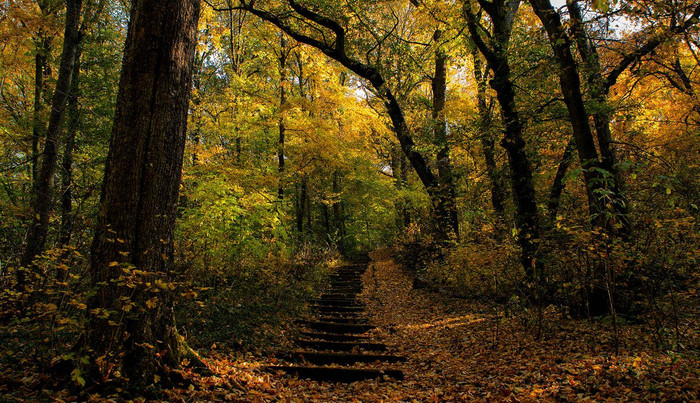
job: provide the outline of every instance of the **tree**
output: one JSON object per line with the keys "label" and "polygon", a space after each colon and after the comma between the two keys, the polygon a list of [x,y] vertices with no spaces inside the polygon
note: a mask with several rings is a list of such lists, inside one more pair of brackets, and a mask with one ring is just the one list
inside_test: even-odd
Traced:
{"label": "tree", "polygon": [[98,223],[93,243],[89,273],[95,293],[88,301],[90,316],[86,331],[86,347],[92,352],[94,376],[109,376],[115,364],[136,388],[151,384],[160,366],[177,366],[187,350],[175,327],[171,294],[173,269],[173,235],[185,144],[188,104],[192,74],[192,68],[200,6],[198,0],[153,1],[134,1],[131,11],[110,145],[101,197]]}
{"label": "tree", "polygon": [[[234,7],[216,7],[217,12],[233,9],[246,10],[260,18],[273,24],[297,41],[314,47],[362,78],[368,81],[385,106],[392,123],[393,129],[403,152],[419,178],[431,200],[437,238],[447,239],[450,232],[458,233],[458,229],[454,227],[455,221],[449,207],[454,205],[449,188],[441,184],[439,178],[432,170],[425,155],[416,146],[410,129],[406,121],[404,111],[389,84],[382,70],[372,63],[364,61],[350,52],[348,44],[352,41],[347,36],[347,31],[339,20],[322,14],[294,0],[286,0],[289,10],[270,11],[257,7],[255,2],[241,1],[239,5]],[[308,33],[295,25],[294,20],[305,21],[306,25],[313,26],[316,33],[321,33],[320,37],[316,37],[314,33]],[[380,47],[383,40],[377,37],[378,42],[374,48]],[[333,40],[327,40],[326,32],[333,36]],[[370,49],[367,56],[374,51]]]}
{"label": "tree", "polygon": [[[76,52],[79,46],[80,38],[79,28],[82,5],[82,0],[66,0],[66,14],[64,40],[57,81],[52,100],[50,117],[37,180],[34,182],[32,208],[33,212],[31,225],[28,232],[25,248],[20,263],[23,267],[29,267],[36,256],[44,250],[49,228],[49,221],[53,204],[53,184],[58,158],[58,149],[68,96],[70,91]],[[19,271],[18,286],[23,286],[25,279],[22,271]]]}
{"label": "tree", "polygon": [[491,33],[487,32],[482,26],[469,0],[465,0],[464,13],[472,39],[486,60],[489,68],[494,73],[491,85],[496,92],[505,128],[501,146],[505,149],[509,159],[511,184],[513,191],[513,197],[516,208],[515,221],[518,232],[518,243],[521,249],[521,263],[530,280],[539,280],[543,266],[538,245],[540,235],[539,220],[531,163],[525,149],[525,141],[523,137],[523,123],[517,108],[515,98],[515,88],[511,74],[507,51],[515,16],[520,5],[520,0],[495,0],[491,2],[484,0],[479,0],[479,4],[491,19]]}

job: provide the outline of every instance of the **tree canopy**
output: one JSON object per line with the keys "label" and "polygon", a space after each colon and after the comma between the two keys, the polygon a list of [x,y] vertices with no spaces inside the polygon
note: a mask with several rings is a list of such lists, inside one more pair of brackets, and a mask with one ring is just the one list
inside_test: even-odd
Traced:
{"label": "tree canopy", "polygon": [[[668,359],[677,360],[681,378],[697,377],[700,186],[700,7],[694,0],[384,0],[171,0],[10,0],[0,3],[0,341],[1,397],[11,399],[45,399],[49,389],[60,391],[60,399],[122,397],[223,399],[235,388],[245,400],[262,390],[265,400],[312,392],[269,371],[267,381],[243,379],[262,375],[261,362],[276,364],[276,346],[286,353],[300,333],[294,321],[308,316],[347,266],[369,252],[376,262],[354,279],[369,290],[357,295],[386,339],[425,346],[407,350],[407,375],[432,354],[458,357],[473,350],[477,334],[493,333],[491,348],[502,342],[507,351],[520,340],[531,340],[532,362],[549,362],[538,354],[584,328],[592,333],[590,358],[555,352],[573,376],[566,387],[503,381],[507,386],[485,383],[430,396],[442,381],[427,378],[397,393],[372,389],[362,399],[405,398],[495,398],[493,394],[528,399],[622,398],[627,387],[640,399],[694,400],[700,391],[666,373]],[[610,365],[636,371],[643,366],[664,385],[647,388],[641,375],[600,392],[576,377],[611,353],[618,359]],[[458,384],[480,370],[444,364],[445,377]],[[419,312],[442,333],[431,341],[414,322]],[[493,361],[508,354],[491,352],[488,366],[500,374],[516,370]],[[470,322],[493,327],[453,330],[435,323]],[[394,297],[388,308],[376,303],[385,295]],[[589,376],[609,382],[607,369]],[[448,338],[472,339],[452,345]],[[391,289],[392,280],[409,288]]]}

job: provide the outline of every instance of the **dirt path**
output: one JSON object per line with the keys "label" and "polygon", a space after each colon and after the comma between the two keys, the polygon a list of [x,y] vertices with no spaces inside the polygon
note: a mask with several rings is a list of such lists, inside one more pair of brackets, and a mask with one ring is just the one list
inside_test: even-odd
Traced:
{"label": "dirt path", "polygon": [[[383,382],[368,380],[345,384],[310,381],[263,371],[264,367],[278,362],[250,356],[231,361],[224,358],[210,362],[223,376],[213,378],[210,392],[191,391],[194,399],[212,397],[246,401],[364,401],[579,401],[583,400],[666,401],[698,401],[700,388],[698,359],[654,352],[641,329],[630,327],[623,331],[623,346],[629,346],[616,357],[611,356],[608,335],[600,326],[593,328],[584,322],[550,318],[543,340],[535,340],[532,330],[522,324],[528,313],[511,318],[500,318],[484,305],[441,295],[430,291],[412,289],[412,279],[396,265],[386,251],[372,254],[374,261],[363,277],[364,289],[360,297],[365,306],[369,322],[378,327],[370,335],[373,340],[384,342],[392,353],[406,357],[406,361],[391,365],[404,373],[405,380]],[[368,369],[376,364],[365,364]]]}

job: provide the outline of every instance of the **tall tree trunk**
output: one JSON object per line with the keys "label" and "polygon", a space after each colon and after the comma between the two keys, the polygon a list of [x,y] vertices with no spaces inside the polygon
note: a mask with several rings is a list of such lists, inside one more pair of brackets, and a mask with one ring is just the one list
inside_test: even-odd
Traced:
{"label": "tall tree trunk", "polygon": [[573,154],[575,150],[575,142],[572,137],[567,144],[557,169],[550,191],[548,203],[548,210],[550,221],[555,222],[559,210],[561,195],[565,187],[564,179],[573,159]]}
{"label": "tall tree trunk", "polygon": [[[57,165],[58,147],[67,100],[70,90],[76,53],[80,40],[79,27],[82,4],[82,0],[66,0],[66,10],[64,40],[56,85],[52,100],[49,122],[37,180],[34,185],[33,191],[35,196],[32,207],[33,213],[31,225],[28,232],[25,248],[20,262],[23,267],[29,267],[36,256],[43,251],[48,233],[50,216],[53,204],[53,180]],[[19,270],[18,285],[22,287],[25,280],[23,272]]]}
{"label": "tall tree trunk", "polygon": [[487,175],[489,179],[491,187],[491,197],[492,205],[498,221],[504,221],[504,203],[505,193],[498,170],[495,159],[495,144],[492,131],[492,115],[487,105],[487,96],[486,92],[488,69],[483,67],[481,58],[475,46],[472,52],[474,63],[474,76],[477,83],[477,105],[479,117],[478,129],[480,130],[479,137],[482,147]]}
{"label": "tall tree trunk", "polygon": [[279,93],[279,111],[278,130],[279,134],[278,143],[278,176],[279,178],[278,197],[281,201],[284,197],[284,179],[283,179],[285,168],[285,138],[286,130],[284,116],[284,109],[286,105],[286,91],[285,87],[286,77],[286,70],[287,50],[286,39],[284,33],[280,33],[280,46],[279,69],[280,76]]}
{"label": "tall tree trunk", "polygon": [[518,232],[518,243],[521,248],[521,263],[525,269],[527,276],[531,281],[541,278],[542,262],[539,255],[537,243],[540,237],[539,230],[539,214],[537,208],[535,191],[531,165],[525,149],[525,142],[522,135],[523,129],[520,117],[515,107],[515,96],[514,87],[510,77],[510,69],[507,61],[504,57],[499,66],[494,69],[493,87],[496,91],[505,125],[504,137],[501,143],[507,153],[509,160],[511,181],[516,209],[515,221]]}
{"label": "tall tree trunk", "polygon": [[304,221],[306,213],[307,201],[308,196],[307,193],[307,183],[308,179],[306,175],[301,178],[300,190],[298,194],[297,211],[296,222],[297,226],[297,230],[299,234],[303,234],[304,228]]}
{"label": "tall tree trunk", "polygon": [[335,171],[333,175],[332,190],[335,196],[339,199],[332,204],[333,216],[333,220],[339,241],[338,247],[341,252],[345,251],[345,226],[344,217],[341,210],[342,202],[340,199],[341,187],[340,175],[338,171]]}
{"label": "tall tree trunk", "polygon": [[621,224],[619,232],[623,237],[629,237],[632,232],[631,224],[628,218],[629,212],[629,204],[624,191],[625,187],[624,179],[619,170],[615,149],[612,144],[612,136],[610,128],[610,117],[607,100],[610,85],[606,86],[597,50],[589,39],[583,24],[583,19],[577,0],[567,0],[567,8],[569,12],[571,24],[571,31],[584,63],[584,68],[592,97],[597,104],[593,115],[597,138],[601,156],[601,167],[612,175],[612,206]]}
{"label": "tall tree trunk", "polygon": [[[436,192],[439,201],[434,211],[436,215],[435,224],[442,227],[435,233],[448,235],[452,232],[459,241],[459,224],[454,180],[452,166],[450,159],[450,150],[447,138],[447,124],[444,112],[446,100],[446,66],[447,56],[439,46],[435,53],[434,75],[432,79],[432,90],[433,94],[432,105],[432,116],[434,127],[434,140],[437,147],[436,162],[438,173],[439,188]],[[434,41],[439,42],[443,33],[438,28],[433,35]]]}
{"label": "tall tree trunk", "polygon": [[559,15],[548,0],[530,0],[531,5],[546,30],[556,59],[559,65],[559,76],[561,89],[568,112],[583,173],[588,199],[590,213],[592,222],[599,227],[606,226],[604,204],[601,199],[605,187],[604,178],[600,172],[601,164],[589,122],[588,115],[585,108],[577,64],[571,52],[571,42],[562,25]]}
{"label": "tall tree trunk", "polygon": [[[515,224],[518,231],[517,241],[521,249],[521,263],[529,281],[538,284],[543,278],[544,267],[538,245],[540,236],[539,217],[531,165],[525,147],[522,122],[516,107],[515,98],[515,88],[512,80],[510,67],[507,55],[507,50],[513,23],[520,1],[505,3],[491,3],[495,6],[486,10],[492,20],[492,44],[487,44],[479,31],[477,17],[472,10],[470,2],[465,2],[464,11],[470,33],[476,45],[485,58],[494,75],[491,85],[496,92],[505,128],[501,145],[506,151],[509,161],[511,182],[515,207]],[[537,294],[536,298],[541,304],[541,295]],[[539,285],[535,292],[541,292]]]}
{"label": "tall tree trunk", "polygon": [[35,69],[34,92],[33,119],[31,150],[31,171],[32,187],[33,189],[38,178],[39,147],[40,139],[43,137],[45,129],[42,119],[42,112],[44,108],[44,77],[47,67],[47,55],[50,54],[50,38],[46,38],[44,35],[40,34],[36,41]]}
{"label": "tall tree trunk", "polygon": [[[61,175],[61,195],[60,199],[61,213],[61,221],[59,233],[59,247],[64,248],[68,246],[71,239],[73,228],[72,205],[73,191],[73,155],[77,134],[80,124],[80,116],[79,101],[80,95],[79,82],[81,66],[82,46],[79,45],[75,55],[75,62],[72,74],[71,87],[68,100],[67,119],[67,129],[63,152]],[[65,280],[67,273],[64,269],[57,272],[57,278],[60,282]]]}
{"label": "tall tree trunk", "polygon": [[[89,274],[95,295],[88,300],[90,316],[86,329],[86,341],[91,357],[100,358],[95,363],[96,376],[107,375],[111,368],[119,369],[132,386],[139,388],[152,384],[160,365],[176,367],[185,353],[184,344],[175,327],[170,284],[173,277],[173,235],[186,136],[188,107],[200,4],[198,0],[136,0],[132,4],[109,152],[107,160],[96,233],[93,241]],[[109,312],[120,312],[119,316],[105,314]]]}
{"label": "tall tree trunk", "polygon": [[[401,184],[401,189],[407,189],[409,184],[408,181],[408,163],[405,154],[399,150],[398,157],[399,161],[398,165],[400,170],[400,175],[399,180]],[[411,224],[412,220],[411,218],[410,201],[408,197],[404,195],[403,200],[401,205],[402,209],[401,213],[403,218],[403,227],[408,228]]]}

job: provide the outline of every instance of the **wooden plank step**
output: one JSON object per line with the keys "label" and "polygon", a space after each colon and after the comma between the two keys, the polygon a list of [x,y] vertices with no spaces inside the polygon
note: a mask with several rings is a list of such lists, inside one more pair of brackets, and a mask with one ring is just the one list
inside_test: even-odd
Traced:
{"label": "wooden plank step", "polygon": [[377,326],[366,324],[351,324],[330,322],[312,321],[305,321],[303,320],[298,322],[311,330],[313,330],[330,333],[340,333],[361,334],[373,329]]}
{"label": "wooden plank step", "polygon": [[301,347],[312,348],[318,350],[347,351],[351,351],[355,349],[359,349],[371,351],[387,351],[387,346],[381,343],[361,342],[324,341],[300,339],[294,343]]}
{"label": "wooden plank step", "polygon": [[362,290],[362,283],[355,283],[345,282],[343,283],[331,283],[330,289],[332,290],[337,289],[343,289],[348,288],[352,290]]}
{"label": "wooden plank step", "polygon": [[327,298],[319,298],[310,300],[310,302],[322,305],[331,305],[352,306],[362,306],[361,303],[353,299]]}
{"label": "wooden plank step", "polygon": [[403,371],[392,369],[379,370],[375,369],[343,368],[316,366],[269,366],[265,368],[271,371],[281,371],[299,378],[319,381],[348,383],[371,379],[378,379],[382,381],[389,379],[400,380],[404,379]]}
{"label": "wooden plank step", "polygon": [[353,295],[357,296],[356,295],[362,292],[362,287],[333,287],[327,290],[332,293],[341,293]]}
{"label": "wooden plank step", "polygon": [[310,363],[319,365],[328,364],[342,364],[365,363],[372,363],[377,361],[394,363],[397,362],[406,361],[405,357],[386,354],[366,354],[335,352],[319,352],[297,351],[293,355],[298,358]]}
{"label": "wooden plank step", "polygon": [[351,299],[355,299],[357,294],[355,293],[343,293],[331,292],[327,292],[320,295],[320,298],[340,298]]}
{"label": "wooden plank step", "polygon": [[308,338],[323,340],[332,341],[354,341],[367,340],[368,336],[359,335],[355,334],[341,334],[327,333],[305,332],[300,332],[301,335]]}
{"label": "wooden plank step", "polygon": [[359,280],[348,280],[338,281],[332,280],[330,283],[333,288],[339,287],[340,288],[347,288],[360,287],[362,286],[362,282],[358,279]]}
{"label": "wooden plank step", "polygon": [[348,306],[318,305],[311,305],[310,308],[314,311],[324,313],[333,313],[354,312],[363,312],[365,308],[356,306]]}
{"label": "wooden plank step", "polygon": [[325,322],[343,323],[362,324],[367,323],[368,319],[360,317],[349,317],[341,316],[343,317],[335,316],[324,316],[316,318],[320,321]]}
{"label": "wooden plank step", "polygon": [[365,318],[364,311],[357,311],[355,312],[317,312],[315,313],[321,316],[331,317],[354,318]]}

